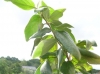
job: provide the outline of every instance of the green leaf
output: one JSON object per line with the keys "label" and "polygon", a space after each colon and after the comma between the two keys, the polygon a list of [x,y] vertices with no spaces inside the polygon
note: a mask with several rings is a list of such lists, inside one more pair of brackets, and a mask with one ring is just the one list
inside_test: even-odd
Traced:
{"label": "green leaf", "polygon": [[87,56],[85,57],[93,58],[100,59],[100,56],[92,52],[85,49],[79,48],[79,50],[82,56]]}
{"label": "green leaf", "polygon": [[82,74],[91,74],[88,72],[83,68],[82,69],[78,69],[80,70]]}
{"label": "green leaf", "polygon": [[48,28],[43,28],[43,29],[39,31],[30,38],[38,38],[43,36],[47,33],[51,32],[52,31]]}
{"label": "green leaf", "polygon": [[68,33],[63,31],[57,32],[59,31],[56,31],[54,32],[55,36],[66,50],[66,51],[70,53],[76,58],[79,60],[81,57],[80,53],[77,47],[72,39]]}
{"label": "green leaf", "polygon": [[86,40],[86,49],[88,50],[92,47],[92,43],[88,40]]}
{"label": "green leaf", "polygon": [[81,47],[85,48],[85,45],[87,50],[91,49],[92,46],[97,46],[96,42],[94,41],[84,40],[79,42],[78,41],[77,46],[83,48]]}
{"label": "green leaf", "polygon": [[63,59],[63,51],[60,47],[58,50],[57,56],[58,60],[58,70],[60,67],[60,65]]}
{"label": "green leaf", "polygon": [[63,14],[63,13],[57,10],[56,10],[51,14],[50,19],[53,20],[57,20],[64,15]]}
{"label": "green leaf", "polygon": [[25,28],[25,32],[24,30],[25,34],[26,41],[28,41],[31,36],[38,31],[38,28],[41,23],[42,25],[42,18],[38,15],[33,15]]}
{"label": "green leaf", "polygon": [[34,3],[32,0],[4,0],[6,1],[10,1],[17,6],[25,10],[29,10],[35,8],[35,4]]}
{"label": "green leaf", "polygon": [[31,53],[32,56],[33,51],[37,45],[38,45],[41,40],[41,38],[36,38],[34,41],[34,43]]}
{"label": "green leaf", "polygon": [[62,9],[58,9],[58,11],[63,12],[67,9],[63,8]]}
{"label": "green leaf", "polygon": [[36,70],[34,74],[41,74],[40,71],[40,67],[42,66],[39,66]]}
{"label": "green leaf", "polygon": [[47,52],[47,53],[39,57],[43,59],[52,58],[56,58],[56,53],[54,52]]}
{"label": "green leaf", "polygon": [[52,74],[52,70],[50,65],[48,61],[45,61],[42,65],[40,69],[41,74]]}
{"label": "green leaf", "polygon": [[51,20],[58,20],[59,18],[63,16],[63,11],[64,13],[65,9],[60,9],[53,11],[53,12],[50,17]]}
{"label": "green leaf", "polygon": [[69,25],[71,24],[65,23],[56,27],[58,29],[63,28],[61,29],[68,28],[73,28],[73,26]]}
{"label": "green leaf", "polygon": [[95,41],[91,41],[92,45],[93,46],[97,46],[97,43]]}
{"label": "green leaf", "polygon": [[64,74],[75,74],[75,70],[74,66],[71,61],[66,61],[68,62],[63,62],[63,63],[61,67],[61,72]]}
{"label": "green leaf", "polygon": [[41,1],[41,7],[44,7],[48,5],[43,1]]}
{"label": "green leaf", "polygon": [[53,8],[49,7],[50,16],[55,10]]}
{"label": "green leaf", "polygon": [[33,58],[39,57],[45,54],[56,44],[56,40],[53,38],[49,38],[51,39],[46,39],[41,41],[38,45],[37,47],[33,52]]}
{"label": "green leaf", "polygon": [[87,60],[88,63],[93,64],[100,64],[100,58],[92,58],[84,56],[82,57]]}
{"label": "green leaf", "polygon": [[96,54],[85,49],[80,49],[82,48],[79,49],[82,56],[85,60],[87,60],[88,63],[93,64],[100,64],[100,56]]}
{"label": "green leaf", "polygon": [[48,20],[50,16],[49,9],[47,7],[46,9],[42,11],[42,15],[45,20],[47,21]]}

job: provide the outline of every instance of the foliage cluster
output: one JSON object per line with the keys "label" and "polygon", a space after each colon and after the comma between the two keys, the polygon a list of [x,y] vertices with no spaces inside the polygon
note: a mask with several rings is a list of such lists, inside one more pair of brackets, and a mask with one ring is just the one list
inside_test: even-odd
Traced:
{"label": "foliage cluster", "polygon": [[63,15],[63,14],[66,9],[64,8],[60,9],[56,9],[56,10],[49,6],[45,3],[43,1],[39,2],[36,6],[32,0],[7,0],[5,1],[9,1],[21,8],[25,10],[29,10],[33,9],[34,10],[34,14],[31,18],[26,26],[24,31],[26,40],[27,41],[31,40],[29,39],[34,39],[34,43],[33,47],[32,54],[33,59],[38,57],[39,59],[40,57],[41,64],[37,69],[35,72],[35,74],[76,74],[77,72],[81,72],[84,74],[88,74],[88,71],[92,69],[92,66],[89,64],[100,64],[100,56],[99,56],[95,53],[88,51],[92,49],[92,46],[97,46],[96,42],[95,41],[83,40],[78,40],[77,42],[71,30],[72,27],[73,29],[73,26],[67,23],[63,22],[60,21],[60,19]]}

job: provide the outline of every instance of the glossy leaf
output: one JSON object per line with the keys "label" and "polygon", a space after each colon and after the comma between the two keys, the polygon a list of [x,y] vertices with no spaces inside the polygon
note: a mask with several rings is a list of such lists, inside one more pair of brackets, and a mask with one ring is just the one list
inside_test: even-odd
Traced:
{"label": "glossy leaf", "polygon": [[63,51],[60,47],[57,54],[58,62],[58,70],[60,67],[60,65],[62,61],[63,57]]}
{"label": "glossy leaf", "polygon": [[42,18],[38,15],[33,15],[25,28],[25,32],[24,30],[25,34],[26,41],[28,41],[32,35],[38,31],[38,28],[41,23],[42,25]]}
{"label": "glossy leaf", "polygon": [[56,40],[54,38],[50,38],[50,39],[43,40],[39,43],[37,47],[33,52],[33,58],[39,57],[45,54],[56,44]]}
{"label": "glossy leaf", "polygon": [[80,59],[81,57],[80,53],[77,47],[72,39],[68,33],[63,31],[57,32],[59,31],[55,31],[54,33],[56,37],[66,50],[68,52],[72,54],[75,58]]}
{"label": "glossy leaf", "polygon": [[62,66],[61,67],[61,72],[64,74],[75,74],[75,69],[73,63],[70,61],[66,61],[68,62],[63,62]]}
{"label": "glossy leaf", "polygon": [[52,70],[50,65],[48,61],[45,61],[42,65],[40,69],[41,74],[52,74]]}
{"label": "glossy leaf", "polygon": [[25,10],[29,10],[35,8],[35,4],[34,3],[32,0],[4,0],[6,1],[10,1],[17,6]]}
{"label": "glossy leaf", "polygon": [[43,28],[43,29],[39,31],[31,37],[34,38],[39,38],[46,34],[47,33],[51,32],[52,31],[48,28]]}

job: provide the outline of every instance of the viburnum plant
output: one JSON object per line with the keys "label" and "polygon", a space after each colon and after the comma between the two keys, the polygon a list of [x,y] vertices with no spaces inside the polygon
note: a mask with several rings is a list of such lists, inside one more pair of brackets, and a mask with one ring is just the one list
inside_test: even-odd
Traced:
{"label": "viburnum plant", "polygon": [[36,6],[32,0],[7,0],[5,1],[9,1],[16,5],[22,9],[27,10],[32,10],[33,8],[34,14],[30,19],[24,30],[26,41],[29,41],[30,39],[34,39],[34,43],[33,48],[31,54],[33,59],[35,58],[39,58],[41,62],[40,66],[36,69],[35,74],[75,74],[79,72],[83,73],[84,74],[88,74],[92,67],[90,64],[100,64],[100,56],[94,53],[89,51],[90,50],[92,49],[92,46],[97,46],[96,42],[95,41],[83,40],[78,40],[77,42],[73,34],[72,33],[71,28],[73,28],[73,26],[67,23],[63,22],[62,23],[59,19],[63,16],[63,14],[66,9],[64,8],[60,9],[56,9],[56,10],[46,4],[43,1],[39,2]]}

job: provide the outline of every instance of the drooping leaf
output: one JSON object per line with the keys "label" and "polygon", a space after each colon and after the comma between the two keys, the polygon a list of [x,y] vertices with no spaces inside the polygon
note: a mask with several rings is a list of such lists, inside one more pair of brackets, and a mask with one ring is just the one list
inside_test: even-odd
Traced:
{"label": "drooping leaf", "polygon": [[79,50],[82,56],[87,56],[85,57],[93,58],[100,59],[100,56],[92,52],[85,49],[79,48]]}
{"label": "drooping leaf", "polygon": [[43,28],[43,29],[39,31],[31,37],[34,38],[39,38],[46,34],[47,33],[51,32],[52,31],[48,28]]}
{"label": "drooping leaf", "polygon": [[64,74],[75,74],[75,69],[73,63],[70,61],[66,61],[68,62],[63,62],[62,66],[61,67],[61,72]]}
{"label": "drooping leaf", "polygon": [[58,70],[60,67],[60,65],[62,61],[63,57],[63,50],[60,48],[59,48],[57,53],[58,63]]}
{"label": "drooping leaf", "polygon": [[56,37],[66,50],[68,52],[72,54],[75,58],[80,59],[81,57],[80,53],[77,47],[72,39],[68,33],[63,31],[57,32],[59,31],[55,31],[54,33]]}
{"label": "drooping leaf", "polygon": [[37,45],[38,45],[41,40],[41,38],[36,38],[34,41],[34,43],[31,53],[32,56],[33,51]]}
{"label": "drooping leaf", "polygon": [[48,61],[46,60],[42,65],[40,69],[41,74],[52,74],[52,70],[50,65]]}
{"label": "drooping leaf", "polygon": [[100,58],[92,58],[84,56],[82,57],[87,60],[88,63],[93,64],[100,64]]}
{"label": "drooping leaf", "polygon": [[17,6],[25,10],[29,10],[35,8],[35,4],[34,3],[32,0],[4,0],[6,1],[10,1]]}
{"label": "drooping leaf", "polygon": [[79,49],[82,56],[85,60],[87,60],[88,63],[93,64],[100,64],[100,56],[96,54],[85,49]]}
{"label": "drooping leaf", "polygon": [[25,32],[24,30],[25,34],[26,41],[28,41],[31,36],[38,31],[38,28],[41,23],[42,25],[42,18],[38,15],[33,15],[25,28]]}
{"label": "drooping leaf", "polygon": [[38,45],[37,47],[33,52],[33,58],[39,57],[45,54],[56,44],[56,40],[53,38],[49,38],[51,39],[46,39],[41,41]]}

